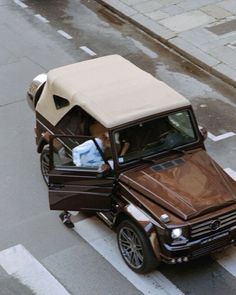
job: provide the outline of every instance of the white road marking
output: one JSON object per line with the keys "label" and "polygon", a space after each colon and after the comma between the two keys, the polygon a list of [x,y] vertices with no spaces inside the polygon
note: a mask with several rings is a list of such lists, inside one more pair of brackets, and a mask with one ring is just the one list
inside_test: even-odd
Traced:
{"label": "white road marking", "polygon": [[236,171],[235,171],[230,168],[225,168],[224,171],[236,181]]}
{"label": "white road marking", "polygon": [[209,139],[213,140],[217,137],[215,136],[211,133],[208,131],[208,135],[207,133]]}
{"label": "white road marking", "polygon": [[35,14],[35,17],[44,23],[49,23],[49,22],[46,18],[39,14]]}
{"label": "white road marking", "polygon": [[236,43],[235,42],[231,42],[233,43],[227,44],[228,47],[234,50],[236,50]]}
{"label": "white road marking", "polygon": [[27,8],[28,6],[21,1],[19,0],[14,0],[14,2],[22,8]]}
{"label": "white road marking", "polygon": [[[222,140],[236,135],[236,133],[232,132],[228,132],[218,136],[216,136],[208,131],[208,138],[216,142]],[[203,127],[199,125],[198,128],[200,129]]]}
{"label": "white road marking", "polygon": [[214,141],[216,142],[222,140],[236,135],[234,132],[228,132],[224,134],[217,136],[213,135],[212,133],[208,132],[208,138],[209,138]]}
{"label": "white road marking", "polygon": [[227,249],[219,253],[215,254],[214,254],[213,258],[214,257],[218,263],[222,266],[229,272],[234,276],[236,277],[236,250],[234,246],[232,246]]}
{"label": "white road marking", "polygon": [[98,252],[115,268],[138,289],[146,295],[152,295],[156,294],[161,295],[178,295],[183,294],[178,288],[163,275],[159,272],[155,271],[150,274],[144,275],[139,275],[130,270],[121,257],[118,248],[116,240],[116,236],[114,232],[106,226],[96,217],[92,217],[83,220],[76,223],[75,224],[74,230],[94,248]]}
{"label": "white road marking", "polygon": [[73,39],[73,37],[67,33],[62,30],[58,30],[57,32],[64,37],[69,40],[72,39]]}
{"label": "white road marking", "polygon": [[84,51],[90,55],[92,56],[96,56],[97,54],[93,51],[87,47],[85,46],[81,46],[80,49]]}
{"label": "white road marking", "polygon": [[23,284],[29,287],[35,294],[40,295],[53,295],[57,294],[64,295],[70,295],[62,285],[41,265],[22,245],[18,245],[7,249],[0,252],[0,264],[6,272],[19,280]]}

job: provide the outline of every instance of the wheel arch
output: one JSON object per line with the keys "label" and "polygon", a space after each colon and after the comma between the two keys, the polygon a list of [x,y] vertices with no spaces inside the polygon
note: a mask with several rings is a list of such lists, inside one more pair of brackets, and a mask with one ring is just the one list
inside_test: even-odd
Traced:
{"label": "wheel arch", "polygon": [[45,145],[48,145],[48,141],[45,141],[47,140],[43,137],[42,136],[39,140],[37,148],[37,152],[41,154],[42,151]]}
{"label": "wheel arch", "polygon": [[129,219],[142,229],[150,243],[152,250],[158,261],[162,260],[161,259],[160,254],[160,248],[157,231],[156,232],[156,227],[151,220],[147,215],[143,213],[141,209],[132,204],[128,204],[122,209],[124,210],[120,211],[116,217],[114,224],[114,227],[117,228],[120,223],[126,219]]}

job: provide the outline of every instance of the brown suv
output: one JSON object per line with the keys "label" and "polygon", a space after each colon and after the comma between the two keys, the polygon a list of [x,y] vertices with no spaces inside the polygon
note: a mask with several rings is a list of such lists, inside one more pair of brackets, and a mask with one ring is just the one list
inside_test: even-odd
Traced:
{"label": "brown suv", "polygon": [[28,92],[28,100],[36,113],[36,138],[37,150],[41,155],[41,167],[43,176],[49,188],[49,201],[51,210],[64,210],[61,216],[66,225],[73,227],[68,210],[93,211],[112,228],[116,229],[118,243],[121,255],[129,267],[136,272],[143,273],[150,271],[162,261],[173,264],[185,262],[223,248],[236,242],[236,184],[207,153],[204,146],[204,134],[200,132],[191,106],[188,100],[165,84],[118,55],[112,55],[57,68],[35,78],[32,83]]}

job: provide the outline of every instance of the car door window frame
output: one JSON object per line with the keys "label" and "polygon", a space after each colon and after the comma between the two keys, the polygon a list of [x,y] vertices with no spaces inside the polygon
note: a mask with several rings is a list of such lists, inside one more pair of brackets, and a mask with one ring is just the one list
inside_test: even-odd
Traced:
{"label": "car door window frame", "polygon": [[[67,165],[56,166],[55,164],[54,155],[56,149],[54,144],[54,140],[56,140],[61,143],[62,147],[63,149],[63,147],[67,149],[72,153],[72,149],[75,147],[71,147],[62,139],[83,139],[82,143],[88,140],[92,140],[93,141],[103,160],[105,164],[109,166],[111,170],[112,170],[111,166],[108,160],[106,159],[102,150],[98,144],[95,137],[82,135],[71,135],[57,134],[53,134],[55,135],[50,135],[49,142],[49,169],[50,171],[55,170],[76,171],[91,172],[98,173],[99,171],[98,169],[94,169],[90,167],[83,167],[77,166],[74,164],[73,166]],[[81,144],[78,141],[78,145]],[[73,161],[72,157],[71,160]],[[58,151],[60,150],[59,148]]]}

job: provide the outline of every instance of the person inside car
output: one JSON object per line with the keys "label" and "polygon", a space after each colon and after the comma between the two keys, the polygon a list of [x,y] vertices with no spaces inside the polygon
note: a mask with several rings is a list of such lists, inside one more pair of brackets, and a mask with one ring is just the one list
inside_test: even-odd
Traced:
{"label": "person inside car", "polygon": [[110,143],[109,139],[108,134],[107,132],[100,134],[100,136],[93,139],[88,140],[81,144],[75,147],[72,151],[73,163],[78,167],[91,167],[96,168],[94,167],[100,168],[104,163],[104,161],[100,152],[99,148],[104,154],[106,150],[110,148]]}

